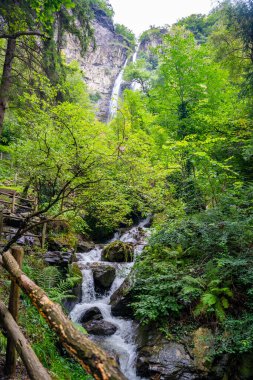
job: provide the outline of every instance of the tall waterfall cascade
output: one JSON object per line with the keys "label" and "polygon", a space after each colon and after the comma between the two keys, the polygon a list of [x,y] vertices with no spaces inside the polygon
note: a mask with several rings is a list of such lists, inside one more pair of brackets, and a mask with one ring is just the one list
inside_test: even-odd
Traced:
{"label": "tall waterfall cascade", "polygon": [[[132,63],[136,63],[138,57],[138,53],[140,48],[140,41],[137,45],[135,52],[133,56]],[[140,83],[139,83],[135,81],[131,83],[131,89],[134,91],[140,90],[141,88],[141,87]]]}
{"label": "tall waterfall cascade", "polygon": [[[104,321],[109,322],[117,327],[116,332],[110,336],[91,335],[91,339],[96,342],[110,354],[116,357],[120,364],[121,370],[128,380],[144,380],[136,375],[136,362],[137,346],[135,341],[137,325],[134,321],[127,319],[113,316],[111,312],[110,298],[114,292],[118,289],[132,269],[134,262],[130,263],[110,263],[101,261],[102,248],[99,245],[87,253],[81,253],[77,254],[78,260],[78,264],[83,273],[82,296],[82,301],[74,307],[70,314],[71,319],[76,323],[80,322],[82,317],[87,310],[95,307],[99,309],[102,314]],[[144,227],[147,223],[147,219],[121,235],[121,237],[118,232],[110,242],[117,240],[134,244],[134,257],[136,258],[142,251],[146,244],[149,230]],[[102,265],[109,264],[114,266],[116,270],[116,276],[109,291],[102,295],[96,293],[94,283],[92,268],[95,265]]]}
{"label": "tall waterfall cascade", "polygon": [[110,102],[109,107],[109,112],[108,121],[110,121],[113,119],[117,112],[118,103],[120,94],[120,90],[123,79],[124,70],[128,62],[128,58],[127,58],[122,69],[118,75],[115,81],[113,88]]}

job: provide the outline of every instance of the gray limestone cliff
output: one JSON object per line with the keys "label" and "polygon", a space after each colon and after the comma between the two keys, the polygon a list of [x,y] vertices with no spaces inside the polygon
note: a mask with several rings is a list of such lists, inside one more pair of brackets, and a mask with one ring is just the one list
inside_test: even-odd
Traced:
{"label": "gray limestone cliff", "polygon": [[74,60],[78,61],[83,71],[88,90],[94,103],[97,115],[101,121],[107,121],[110,100],[114,83],[125,62],[127,57],[131,52],[128,44],[124,37],[115,33],[114,26],[112,20],[108,17],[104,11],[94,6],[93,8],[94,16],[93,25],[94,31],[95,43],[90,45],[87,52],[83,55],[81,53],[81,48],[78,40],[74,35],[66,34],[63,51],[66,57],[68,63]]}

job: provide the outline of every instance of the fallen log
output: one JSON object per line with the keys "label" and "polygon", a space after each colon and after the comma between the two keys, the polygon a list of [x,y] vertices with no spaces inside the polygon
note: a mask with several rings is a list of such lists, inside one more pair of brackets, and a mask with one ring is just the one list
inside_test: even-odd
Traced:
{"label": "fallen log", "polygon": [[26,339],[12,316],[5,305],[1,300],[0,302],[0,321],[2,325],[6,331],[9,338],[11,338],[27,370],[27,372],[31,380],[51,380],[51,376],[49,375],[47,371],[42,365]]}
{"label": "fallen log", "polygon": [[95,380],[127,380],[121,372],[114,358],[110,357],[84,334],[79,331],[64,313],[59,305],[51,301],[43,290],[24,274],[11,254],[9,250],[2,254],[2,259],[0,262],[9,273],[13,279],[15,279],[17,283],[23,291],[31,299],[32,303],[38,310],[50,327],[54,330],[63,346],[67,350],[69,354],[77,360],[85,370],[93,376]]}

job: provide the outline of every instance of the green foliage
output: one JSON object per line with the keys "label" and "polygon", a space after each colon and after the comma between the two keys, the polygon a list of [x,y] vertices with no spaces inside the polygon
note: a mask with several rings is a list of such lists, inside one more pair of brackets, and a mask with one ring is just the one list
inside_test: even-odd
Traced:
{"label": "green foliage", "polygon": [[0,331],[0,354],[4,354],[6,352],[7,344],[7,339]]}
{"label": "green foliage", "polygon": [[193,33],[194,36],[198,42],[198,43],[202,43],[206,42],[207,38],[211,33],[214,28],[215,23],[218,21],[219,13],[214,11],[212,12],[207,16],[202,14],[193,14],[187,17],[180,19],[177,23],[177,25],[182,26],[186,29]]}
{"label": "green foliage", "polygon": [[68,275],[63,275],[63,272],[58,268],[54,266],[44,267],[41,261],[35,269],[34,266],[33,261],[29,262],[25,266],[24,270],[30,278],[34,280],[48,295],[54,302],[60,303],[64,300],[72,297],[69,293],[80,281],[80,276],[72,271],[73,272],[69,271]]}
{"label": "green foliage", "polygon": [[252,313],[247,313],[243,312],[240,318],[235,318],[230,316],[225,319],[223,323],[221,332],[216,339],[216,347],[215,347],[217,354],[228,353],[240,353],[251,352],[253,347],[252,343],[253,331],[253,320]]}
{"label": "green foliage", "polygon": [[37,310],[31,305],[29,301],[25,298],[23,302],[24,312],[20,317],[20,322],[22,326],[24,326],[29,339],[32,343],[32,347],[39,359],[45,367],[49,369],[52,376],[56,379],[63,380],[80,379],[91,379],[91,377],[85,374],[81,366],[68,356],[66,352],[62,354],[57,347],[58,343],[57,338],[50,328],[49,328],[44,320],[39,314]]}
{"label": "green foliage", "polygon": [[96,5],[101,9],[111,18],[114,16],[114,11],[109,1],[107,0],[89,0],[90,3]]}
{"label": "green foliage", "polygon": [[237,304],[242,294],[244,294],[244,310],[252,310],[252,280],[251,269],[253,264],[252,259],[252,225],[253,221],[252,206],[252,187],[244,189],[239,196],[237,192],[233,195],[229,194],[220,200],[219,206],[190,216],[183,216],[177,220],[169,219],[151,238],[149,248],[145,250],[136,267],[137,280],[134,291],[136,295],[134,306],[137,316],[145,323],[152,321],[160,321],[165,319],[176,320],[188,313],[188,320],[197,317],[201,320],[206,318],[217,319],[223,329],[228,318],[235,318],[233,313],[238,313]]}
{"label": "green foliage", "polygon": [[125,25],[121,24],[115,24],[115,31],[118,35],[119,34],[124,37],[129,44],[130,47],[133,51],[135,48],[136,42],[136,38],[133,32],[128,28]]}

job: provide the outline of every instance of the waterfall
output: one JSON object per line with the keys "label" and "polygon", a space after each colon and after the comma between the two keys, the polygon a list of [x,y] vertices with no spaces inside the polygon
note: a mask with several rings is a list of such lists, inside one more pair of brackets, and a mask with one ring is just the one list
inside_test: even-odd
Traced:
{"label": "waterfall", "polygon": [[124,70],[127,64],[128,60],[128,58],[127,58],[122,69],[118,75],[115,81],[114,86],[112,92],[109,108],[109,112],[108,121],[111,121],[114,117],[116,115],[118,103],[120,92],[121,85],[122,83]]}
{"label": "waterfall", "polygon": [[[137,59],[140,46],[140,42],[139,42],[136,47],[136,49],[133,56],[132,62],[133,64],[136,63]],[[141,87],[140,83],[133,81],[131,85],[131,89],[134,91],[142,89],[141,88]]]}
{"label": "waterfall", "polygon": [[[86,311],[94,307],[99,309],[103,317],[104,321],[112,323],[117,327],[117,331],[112,336],[100,336],[90,335],[91,339],[96,342],[105,349],[108,353],[116,355],[119,361],[121,370],[128,380],[143,380],[136,375],[136,362],[137,346],[135,340],[137,327],[136,322],[123,318],[113,316],[111,312],[110,299],[111,295],[118,289],[132,269],[133,263],[109,263],[101,261],[102,247],[98,245],[96,248],[86,253],[77,253],[78,264],[83,274],[82,297],[82,301],[74,307],[70,314],[71,319],[75,322],[79,322]],[[140,254],[145,246],[149,232],[145,226],[149,219],[140,223],[123,234],[116,233],[114,237],[111,241],[116,240],[133,243],[135,248],[134,255],[136,257]],[[116,276],[109,291],[102,295],[95,292],[93,276],[92,275],[92,267],[96,266],[109,264],[114,266],[116,270]]]}

